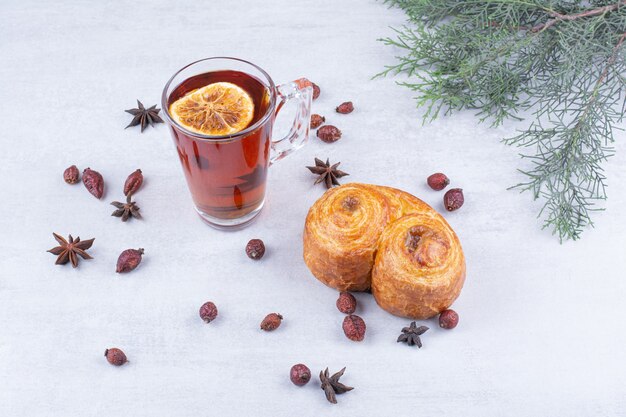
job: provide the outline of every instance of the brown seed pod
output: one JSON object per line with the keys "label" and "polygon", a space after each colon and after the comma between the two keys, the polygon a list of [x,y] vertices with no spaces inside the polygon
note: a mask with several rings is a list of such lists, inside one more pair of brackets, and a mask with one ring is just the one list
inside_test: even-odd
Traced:
{"label": "brown seed pod", "polygon": [[434,190],[438,191],[442,190],[447,187],[450,183],[449,178],[445,174],[441,173],[436,173],[431,175],[427,178],[427,182],[430,187]]}
{"label": "brown seed pod", "polygon": [[280,326],[283,319],[283,318],[280,314],[276,313],[270,313],[265,317],[261,323],[260,328],[265,331],[272,331],[274,330]]}
{"label": "brown seed pod", "polygon": [[361,317],[352,314],[345,317],[343,323],[343,330],[347,338],[353,341],[361,341],[364,339],[366,330],[366,325],[364,321]]}
{"label": "brown seed pod", "polygon": [[124,273],[129,272],[135,269],[139,265],[142,260],[142,256],[144,253],[143,247],[138,249],[129,249],[125,250],[119,255],[117,263],[116,272],[119,273]]}
{"label": "brown seed pod", "polygon": [[347,292],[341,292],[336,302],[336,305],[339,311],[346,314],[351,314],[355,312],[357,304],[355,297],[351,293]]}
{"label": "brown seed pod", "polygon": [[123,351],[117,348],[110,348],[105,350],[104,355],[109,363],[116,366],[121,366],[127,362],[128,362],[127,358]]}
{"label": "brown seed pod", "polygon": [[322,116],[318,114],[313,114],[311,115],[310,128],[312,129],[316,129],[320,126],[325,122],[325,117]]}
{"label": "brown seed pod", "polygon": [[124,185],[124,195],[129,196],[127,195],[133,194],[140,188],[143,182],[143,175],[141,170],[137,168],[137,170],[130,174],[127,178]]}
{"label": "brown seed pod", "polygon": [[70,166],[64,171],[63,178],[64,176],[64,181],[69,184],[75,184],[79,182],[80,178],[80,174],[78,169],[75,164]]}
{"label": "brown seed pod", "polygon": [[349,102],[345,102],[336,107],[336,112],[342,114],[347,114],[351,113],[354,109],[353,103],[350,100]]}
{"label": "brown seed pod", "polygon": [[207,323],[209,323],[214,320],[217,316],[218,315],[218,311],[216,306],[213,302],[209,301],[208,301],[201,306],[199,312],[200,317]]}
{"label": "brown seed pod", "polygon": [[83,183],[89,192],[94,196],[99,199],[103,196],[104,190],[104,181],[102,175],[98,172],[89,168],[88,168],[83,171],[83,175],[82,177]]}
{"label": "brown seed pod", "polygon": [[336,127],[332,125],[324,125],[317,130],[317,137],[321,139],[322,141],[327,143],[331,143],[335,142],[341,138],[342,132]]}
{"label": "brown seed pod", "polygon": [[447,211],[454,211],[460,208],[464,203],[464,199],[463,190],[459,188],[455,188],[447,191],[444,195],[443,202],[444,200],[444,205]]}

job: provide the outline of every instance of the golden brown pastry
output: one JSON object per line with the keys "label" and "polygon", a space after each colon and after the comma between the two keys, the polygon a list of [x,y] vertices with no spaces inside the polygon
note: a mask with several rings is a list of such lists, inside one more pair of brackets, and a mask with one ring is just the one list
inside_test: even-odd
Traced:
{"label": "golden brown pastry", "polygon": [[424,202],[408,193],[389,187],[352,183],[328,190],[311,208],[307,216],[304,233],[304,260],[314,276],[327,285],[342,291],[366,291],[371,287],[373,295],[380,306],[393,314],[418,319],[434,316],[452,304],[459,294],[465,278],[465,262],[459,239],[442,216]]}
{"label": "golden brown pastry", "polygon": [[392,223],[383,231],[379,244],[372,275],[372,292],[379,306],[392,314],[417,319],[429,318],[448,308],[459,295],[465,279],[465,260],[458,238],[442,216],[431,210],[406,215]]}
{"label": "golden brown pastry", "polygon": [[327,285],[342,291],[364,291],[370,288],[372,267],[379,238],[384,228],[390,220],[398,217],[400,213],[399,206],[392,206],[382,193],[372,186],[353,183],[328,190],[310,209],[306,219],[303,241],[304,247],[304,260],[314,276]]}

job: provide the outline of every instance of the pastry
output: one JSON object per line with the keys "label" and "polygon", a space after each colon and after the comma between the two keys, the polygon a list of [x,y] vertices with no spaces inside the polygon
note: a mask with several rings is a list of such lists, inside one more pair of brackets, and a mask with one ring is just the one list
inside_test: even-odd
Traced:
{"label": "pastry", "polygon": [[450,306],[460,293],[465,277],[465,260],[458,237],[440,214],[415,196],[394,188],[356,183],[351,183],[327,191],[310,209],[306,220],[304,234],[304,260],[314,276],[327,285],[342,291],[366,291],[370,288],[378,304],[391,314],[418,319],[432,317]]}
{"label": "pastry", "polygon": [[387,198],[373,186],[352,183],[330,189],[319,199],[314,204],[309,211],[306,220],[303,241],[305,262],[315,277],[327,285],[342,291],[367,291],[371,284],[371,272],[379,238],[384,228],[390,220],[399,217],[400,207],[391,205]]}
{"label": "pastry", "polygon": [[381,236],[372,273],[372,293],[377,303],[385,310],[395,315],[417,319],[425,319],[436,315],[450,306],[459,295],[465,279],[465,260],[458,238],[442,217],[431,208],[429,211],[409,214],[400,218],[385,228]]}

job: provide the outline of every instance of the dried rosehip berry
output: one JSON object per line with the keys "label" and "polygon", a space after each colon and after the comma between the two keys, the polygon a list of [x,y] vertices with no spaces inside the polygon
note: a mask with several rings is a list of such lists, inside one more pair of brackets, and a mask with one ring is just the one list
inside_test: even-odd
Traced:
{"label": "dried rosehip berry", "polygon": [[290,378],[291,382],[297,386],[303,386],[307,384],[311,378],[311,371],[306,365],[302,364],[297,364],[291,367],[290,374]]}
{"label": "dried rosehip berry", "polygon": [[337,300],[336,305],[339,311],[346,314],[351,314],[355,312],[357,304],[355,297],[351,293],[347,292],[341,292]]}
{"label": "dried rosehip berry", "polygon": [[129,272],[135,269],[140,263],[142,259],[142,255],[145,253],[143,247],[138,249],[129,249],[125,250],[119,255],[117,263],[116,272],[119,273],[124,273]]}
{"label": "dried rosehip berry", "polygon": [[270,313],[265,317],[261,323],[260,328],[265,331],[272,331],[279,327],[281,323],[283,318],[280,314],[276,313]]}
{"label": "dried rosehip berry", "polygon": [[356,315],[351,314],[345,317],[343,323],[342,327],[345,334],[347,338],[353,341],[361,341],[364,339],[366,330],[366,325],[363,319]]}
{"label": "dried rosehip berry", "polygon": [[460,208],[464,203],[464,197],[462,189],[458,188],[454,188],[447,191],[444,196],[444,205],[447,211],[454,211]]}
{"label": "dried rosehip berry", "polygon": [[320,92],[320,87],[316,84],[312,82],[313,94],[313,100],[315,100],[319,97],[321,90]]}
{"label": "dried rosehip berry", "polygon": [[349,102],[345,102],[336,107],[336,112],[342,114],[347,114],[351,113],[354,109],[353,103],[350,100]]}
{"label": "dried rosehip berry", "polygon": [[213,302],[209,301],[208,301],[201,306],[199,312],[200,317],[207,323],[209,323],[214,320],[217,316],[218,315],[218,311],[216,306]]}
{"label": "dried rosehip berry", "polygon": [[325,122],[325,117],[322,116],[318,114],[313,114],[311,115],[310,128],[312,129],[316,129],[320,126]]}
{"label": "dried rosehip berry", "polygon": [[128,196],[135,193],[141,186],[143,182],[143,178],[142,171],[139,169],[130,174],[127,178],[124,185],[124,195]]}
{"label": "dried rosehip berry", "polygon": [[341,138],[342,132],[336,127],[332,125],[324,125],[317,130],[317,136],[323,141],[327,143],[331,143],[335,142]]}
{"label": "dried rosehip berry", "polygon": [[80,173],[76,165],[71,165],[71,166],[67,168],[64,172],[63,177],[64,177],[64,181],[69,184],[76,184],[79,180]]}
{"label": "dried rosehip berry", "polygon": [[104,181],[102,175],[98,172],[89,168],[88,168],[83,171],[83,175],[82,177],[83,183],[89,192],[94,196],[99,199],[103,196],[104,188]]}
{"label": "dried rosehip berry", "polygon": [[246,253],[248,257],[254,260],[260,260],[264,255],[265,251],[265,247],[264,242],[260,239],[252,239],[247,243],[246,248]]}
{"label": "dried rosehip berry", "polygon": [[441,173],[436,173],[431,175],[427,179],[427,183],[432,189],[437,191],[442,190],[447,187],[450,183],[449,178],[445,174]]}
{"label": "dried rosehip berry", "polygon": [[447,309],[442,312],[439,317],[439,324],[441,328],[448,329],[452,329],[456,327],[458,323],[459,319],[458,315],[455,311],[451,309]]}
{"label": "dried rosehip berry", "polygon": [[110,348],[105,350],[104,355],[109,363],[116,366],[120,366],[128,362],[127,358],[123,351],[117,348]]}

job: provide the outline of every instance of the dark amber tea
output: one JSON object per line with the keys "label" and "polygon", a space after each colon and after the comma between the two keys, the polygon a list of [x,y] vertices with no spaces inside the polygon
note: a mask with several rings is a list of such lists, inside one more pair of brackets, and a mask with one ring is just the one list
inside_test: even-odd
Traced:
{"label": "dark amber tea", "polygon": [[[195,203],[198,209],[211,216],[225,219],[242,217],[258,208],[263,201],[265,193],[265,184],[269,160],[269,153],[272,125],[269,121],[236,140],[223,139],[211,140],[198,139],[180,130],[174,128],[174,141]],[[250,120],[243,129],[253,126],[266,114],[270,101],[269,87],[250,75],[239,71],[223,70],[196,75],[184,81],[172,91],[168,101],[168,107],[179,99],[196,90],[215,83],[230,83],[239,87],[247,93],[252,100],[254,107]]]}
{"label": "dark amber tea", "polygon": [[[247,223],[259,213],[264,203],[268,166],[303,145],[307,139],[310,120],[311,83],[304,79],[277,86],[265,71],[251,63],[236,58],[208,58],[193,63],[183,68],[174,75],[165,86],[162,102],[182,167],[198,213],[209,224],[220,227],[238,226]],[[272,139],[272,129],[277,110],[290,99],[296,99],[297,113],[292,128],[287,136],[278,140]]]}

